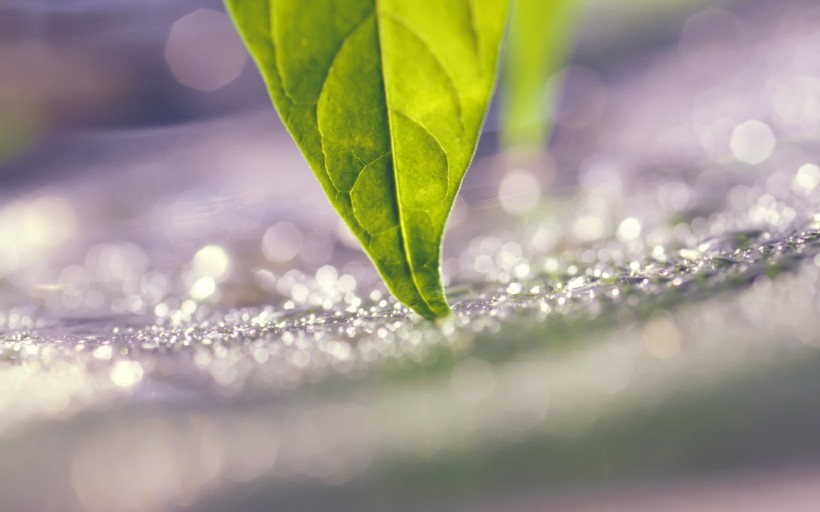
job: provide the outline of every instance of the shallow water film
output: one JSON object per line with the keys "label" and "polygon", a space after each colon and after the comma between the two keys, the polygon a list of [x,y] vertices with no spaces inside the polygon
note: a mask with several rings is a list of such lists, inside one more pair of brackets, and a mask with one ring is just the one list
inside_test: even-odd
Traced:
{"label": "shallow water film", "polygon": [[438,325],[424,321],[393,300],[333,210],[277,119],[218,2],[102,3],[11,1],[0,7],[0,64],[18,71],[0,79],[0,287],[0,511],[434,510],[524,511],[537,510],[816,510],[820,503],[820,404],[820,56],[820,9],[811,1],[671,2],[663,9],[602,1],[585,16],[570,64],[558,74],[566,89],[552,115],[556,130],[548,154],[518,159],[498,151],[495,112],[450,220],[443,267],[455,315]]}

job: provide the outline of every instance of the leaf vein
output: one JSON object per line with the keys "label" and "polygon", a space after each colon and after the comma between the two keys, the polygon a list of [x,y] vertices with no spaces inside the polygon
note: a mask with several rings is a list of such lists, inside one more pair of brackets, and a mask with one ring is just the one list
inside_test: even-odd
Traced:
{"label": "leaf vein", "polygon": [[475,54],[480,57],[480,52],[479,37],[478,32],[476,28],[476,22],[474,8],[471,0],[465,0],[467,8],[468,14],[468,25],[470,29],[470,34]]}
{"label": "leaf vein", "polygon": [[[419,297],[430,312],[434,311],[424,292],[416,274],[412,260],[407,235],[406,237],[407,229],[401,210],[400,199],[401,195],[397,173],[398,163],[394,158],[393,169],[394,184],[396,196],[396,205],[399,222],[399,235],[404,249],[403,254],[404,259],[410,270],[411,279]],[[382,29],[378,14],[376,17],[378,48],[380,58],[382,65],[382,83],[386,105],[388,130],[391,150],[395,155],[393,125],[391,118],[392,109],[390,108],[389,89],[387,82],[387,78],[384,68],[384,59],[381,42],[382,38],[381,31]],[[380,5],[379,0],[374,0],[377,7]]]}
{"label": "leaf vein", "polygon": [[459,92],[454,80],[448,71],[439,55],[434,51],[432,46],[405,20],[394,13],[388,12],[385,14],[403,28],[410,34],[418,40],[441,69],[443,76],[445,77],[451,93],[455,100],[455,105],[461,132],[465,133],[465,125],[462,102]]}
{"label": "leaf vein", "polygon": [[280,66],[279,59],[280,61],[279,50],[280,46],[277,40],[275,24],[273,15],[273,11],[271,7],[272,3],[264,2],[267,15],[270,38],[273,49],[273,53],[272,54],[275,71],[278,76],[282,91],[285,97],[292,105],[296,104],[295,100],[291,95],[285,81],[285,76]]}
{"label": "leaf vein", "polygon": [[[398,114],[415,124],[426,132],[436,144],[443,155],[447,163],[448,172],[445,176],[446,182],[446,187],[445,198],[450,190],[450,159],[443,145],[436,135],[429,130],[421,123],[405,112],[396,108],[390,109],[397,114]],[[412,209],[416,211],[430,211],[428,210],[424,210]]]}
{"label": "leaf vein", "polygon": [[[317,108],[325,93],[329,77],[339,55],[342,49],[351,36],[357,32],[374,14],[375,8],[365,16],[342,38],[341,42],[334,52],[327,70],[322,80],[319,94],[316,101]],[[325,149],[325,134],[322,130],[318,120],[318,107],[315,113],[317,130],[319,134],[321,152],[322,150],[323,161],[322,165],[329,179],[329,182],[335,190],[340,191],[340,190],[330,177],[330,172],[327,166],[328,156]],[[359,175],[361,175],[361,169]]]}

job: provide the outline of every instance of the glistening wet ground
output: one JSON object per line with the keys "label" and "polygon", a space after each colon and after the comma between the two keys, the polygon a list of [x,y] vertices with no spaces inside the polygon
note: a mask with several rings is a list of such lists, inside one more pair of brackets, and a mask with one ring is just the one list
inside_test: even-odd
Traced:
{"label": "glistening wet ground", "polygon": [[[720,483],[761,473],[760,489],[795,470],[814,475],[820,456],[818,391],[820,362],[820,64],[820,11],[809,2],[775,6],[764,2],[708,8],[679,21],[679,38],[608,65],[577,59],[568,72],[570,89],[549,158],[514,160],[496,155],[489,132],[453,214],[443,262],[455,315],[439,325],[425,322],[395,303],[324,200],[320,188],[268,110],[179,127],[76,135],[44,163],[72,170],[66,178],[13,189],[1,204],[0,235],[11,242],[0,254],[0,489],[4,510],[256,510],[278,506],[322,510],[470,510],[593,509],[608,489],[639,489],[659,483],[667,502],[686,495],[688,482],[711,478]],[[803,487],[790,498],[820,500]]]}

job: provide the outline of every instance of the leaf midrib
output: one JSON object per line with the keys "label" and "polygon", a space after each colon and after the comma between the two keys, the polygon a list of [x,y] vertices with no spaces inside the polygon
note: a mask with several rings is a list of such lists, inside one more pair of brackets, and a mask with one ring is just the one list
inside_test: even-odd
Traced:
{"label": "leaf midrib", "polygon": [[410,271],[412,281],[419,296],[426,306],[429,314],[436,315],[435,311],[425,295],[419,282],[411,256],[405,225],[400,202],[401,193],[399,185],[397,156],[394,145],[393,117],[387,84],[387,78],[384,66],[385,59],[382,50],[382,25],[380,21],[380,0],[374,0],[374,18],[376,26],[378,53],[380,61],[380,67],[387,118],[388,135],[393,162],[392,169],[396,194],[396,206],[399,223],[399,232],[404,250],[404,257]]}

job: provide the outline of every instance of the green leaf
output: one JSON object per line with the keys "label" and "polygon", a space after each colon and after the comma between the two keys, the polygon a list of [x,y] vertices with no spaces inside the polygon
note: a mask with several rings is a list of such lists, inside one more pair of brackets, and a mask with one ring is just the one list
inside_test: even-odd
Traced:
{"label": "green leaf", "polygon": [[511,26],[503,72],[503,89],[501,93],[501,104],[503,116],[501,140],[505,149],[542,151],[550,133],[550,105],[558,91],[547,89],[549,77],[562,66],[570,47],[576,18],[582,7],[583,0],[514,0],[511,19]]}
{"label": "green leaf", "polygon": [[496,65],[507,16],[508,0],[226,0],[227,7],[265,80],[277,111],[310,165],[336,210],[355,234],[395,297],[424,317],[433,318],[449,314],[440,273],[441,248],[447,218],[475,149],[496,78]]}

